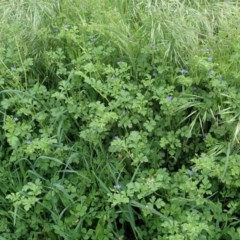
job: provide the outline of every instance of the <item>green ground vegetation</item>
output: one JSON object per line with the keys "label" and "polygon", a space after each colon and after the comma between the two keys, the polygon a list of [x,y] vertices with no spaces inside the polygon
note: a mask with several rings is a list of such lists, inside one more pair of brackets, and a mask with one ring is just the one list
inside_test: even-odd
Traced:
{"label": "green ground vegetation", "polygon": [[96,240],[197,240],[216,239],[223,240],[240,239],[240,147],[239,143],[240,123],[240,6],[238,1],[142,0],[51,0],[2,0],[0,4],[0,182],[0,239],[57,240],[91,239]]}

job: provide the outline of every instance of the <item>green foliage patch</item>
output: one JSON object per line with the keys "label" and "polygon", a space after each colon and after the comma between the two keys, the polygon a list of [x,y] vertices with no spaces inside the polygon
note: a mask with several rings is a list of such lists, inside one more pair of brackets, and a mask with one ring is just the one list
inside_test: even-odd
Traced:
{"label": "green foliage patch", "polygon": [[240,239],[239,210],[239,189],[240,185],[239,144],[240,122],[239,67],[240,31],[239,4],[219,1],[199,1],[195,4],[190,1],[122,1],[121,5],[114,1],[82,1],[81,5],[76,1],[72,0],[67,3],[58,1],[51,5],[47,0],[35,5],[32,1],[0,3],[0,13],[2,17],[0,48],[0,149],[0,176],[1,182],[0,239],[110,239],[175,240]]}

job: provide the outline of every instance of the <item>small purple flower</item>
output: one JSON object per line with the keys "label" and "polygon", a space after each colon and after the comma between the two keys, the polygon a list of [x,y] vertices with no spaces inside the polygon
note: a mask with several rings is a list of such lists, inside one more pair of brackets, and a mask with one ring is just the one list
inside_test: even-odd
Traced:
{"label": "small purple flower", "polygon": [[13,65],[10,69],[12,70],[10,71],[16,71],[16,67],[14,66]]}
{"label": "small purple flower", "polygon": [[124,108],[122,111],[122,115],[126,115],[127,112]]}
{"label": "small purple flower", "polygon": [[183,75],[187,74],[188,72],[188,70],[186,69],[181,69],[179,72]]}
{"label": "small purple flower", "polygon": [[212,62],[213,61],[213,57],[211,56],[209,56],[208,59],[209,62]]}
{"label": "small purple flower", "polygon": [[209,52],[211,50],[209,49],[211,48],[207,47],[205,48],[206,52]]}
{"label": "small purple flower", "polygon": [[220,80],[218,81],[220,81],[224,80],[223,79],[222,75],[221,77],[220,75],[218,79]]}
{"label": "small purple flower", "polygon": [[69,24],[63,24],[63,28],[67,29],[71,26]]}
{"label": "small purple flower", "polygon": [[208,70],[207,75],[212,75],[213,74],[213,70]]}
{"label": "small purple flower", "polygon": [[121,186],[118,182],[114,187],[115,189],[120,190],[121,188]]}
{"label": "small purple flower", "polygon": [[187,174],[190,176],[192,176],[196,174],[197,173],[196,170],[188,170]]}
{"label": "small purple flower", "polygon": [[152,49],[156,49],[156,45],[154,44],[152,44]]}
{"label": "small purple flower", "polygon": [[156,77],[157,76],[157,72],[155,71],[153,71],[152,74],[153,77]]}
{"label": "small purple flower", "polygon": [[119,139],[119,136],[114,136],[114,139],[117,140]]}
{"label": "small purple flower", "polygon": [[31,144],[31,140],[26,140],[26,144]]}
{"label": "small purple flower", "polygon": [[19,118],[17,117],[15,117],[13,118],[15,122],[19,121]]}
{"label": "small purple flower", "polygon": [[182,227],[182,232],[186,232],[188,230],[184,227]]}
{"label": "small purple flower", "polygon": [[121,62],[122,61],[118,61],[117,64],[118,65],[120,66]]}
{"label": "small purple flower", "polygon": [[114,76],[111,76],[110,79],[112,81],[115,79]]}
{"label": "small purple flower", "polygon": [[193,91],[197,91],[197,89],[198,89],[196,85],[194,86],[193,87]]}
{"label": "small purple flower", "polygon": [[169,95],[168,97],[167,95],[167,100],[170,101],[174,100],[173,99],[173,96]]}
{"label": "small purple flower", "polygon": [[90,39],[91,42],[95,42],[96,40],[95,36],[91,36]]}

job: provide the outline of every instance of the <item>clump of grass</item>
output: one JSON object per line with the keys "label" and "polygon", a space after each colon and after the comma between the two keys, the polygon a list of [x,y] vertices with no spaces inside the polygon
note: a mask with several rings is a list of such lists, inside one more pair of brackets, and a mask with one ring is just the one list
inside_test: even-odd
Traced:
{"label": "clump of grass", "polygon": [[[93,1],[81,1],[81,5],[78,1],[71,1],[72,5],[70,12],[72,17],[79,19],[79,24],[91,29],[91,31],[96,32],[104,36],[123,53],[127,55],[132,63],[134,62],[139,55],[141,49],[148,44],[153,45],[157,45],[160,53],[164,59],[176,64],[182,63],[188,55],[195,54],[201,44],[205,44],[214,40],[216,35],[221,28],[223,28],[231,22],[238,22],[239,5],[235,2],[209,1],[182,1],[178,0],[170,1],[140,1],[134,0],[128,1],[124,0],[120,4],[115,1]],[[94,11],[91,10],[94,4]],[[105,9],[104,13],[101,9]]]}
{"label": "clump of grass", "polygon": [[[115,1],[81,1],[81,3],[75,0],[61,3],[57,1],[53,4],[46,1],[35,1],[31,0],[25,1],[18,1],[12,0],[0,4],[1,19],[2,25],[8,24],[15,25],[20,30],[14,32],[15,37],[18,41],[35,39],[41,25],[48,24],[50,27],[55,25],[55,19],[61,20],[62,24],[77,25],[81,30],[86,29],[94,33],[102,36],[114,46],[118,47],[121,54],[127,56],[130,62],[135,65],[142,49],[148,45],[157,47],[157,53],[161,55],[164,61],[168,61],[172,64],[178,65],[183,63],[189,55],[196,54],[200,45],[215,41],[216,34],[223,28],[229,27],[229,22],[236,23],[240,20],[238,16],[239,8],[238,2],[206,1],[196,1],[198,2],[176,0],[172,1],[147,1],[133,0],[129,1],[123,0],[120,4]],[[43,39],[38,42],[35,41],[34,48],[41,52],[41,48],[46,47]],[[0,32],[6,31],[8,27],[4,26]],[[38,34],[41,39],[46,33],[47,32]]]}
{"label": "clump of grass", "polygon": [[12,25],[20,28],[22,30],[18,34],[23,38],[28,38],[28,40],[34,38],[41,25],[45,24],[50,19],[55,16],[59,6],[57,1],[54,3],[44,0],[39,1],[31,0],[22,0],[18,1],[14,0],[10,0],[8,1],[3,1],[0,3],[1,23],[1,28],[6,24]]}

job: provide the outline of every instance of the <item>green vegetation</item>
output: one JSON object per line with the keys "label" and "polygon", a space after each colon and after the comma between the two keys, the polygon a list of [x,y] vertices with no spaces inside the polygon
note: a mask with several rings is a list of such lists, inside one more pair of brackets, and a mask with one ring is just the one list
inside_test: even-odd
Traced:
{"label": "green vegetation", "polygon": [[29,0],[9,0],[0,2],[0,126],[0,181],[0,239],[22,239],[67,240],[80,239],[107,240],[111,239],[168,240],[195,240],[218,239],[223,240],[240,239],[240,203],[239,199],[240,177],[240,67],[240,6],[238,1],[144,0],[71,0],[67,1]]}

